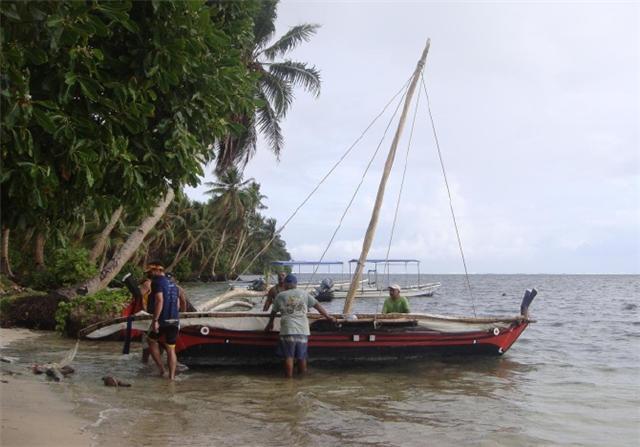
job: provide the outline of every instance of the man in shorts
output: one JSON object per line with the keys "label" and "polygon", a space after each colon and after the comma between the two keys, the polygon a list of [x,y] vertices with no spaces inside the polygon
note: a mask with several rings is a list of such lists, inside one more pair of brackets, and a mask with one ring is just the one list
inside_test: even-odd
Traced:
{"label": "man in shorts", "polygon": [[152,278],[151,289],[148,302],[148,312],[153,315],[153,320],[147,335],[151,356],[163,375],[165,371],[162,363],[159,345],[161,336],[165,350],[167,351],[169,374],[171,380],[175,379],[177,360],[175,349],[179,326],[179,291],[176,285],[165,276],[164,268],[161,262],[155,261],[148,265],[146,270]]}
{"label": "man in shorts", "polygon": [[280,327],[280,336],[277,353],[284,358],[285,376],[290,379],[293,375],[294,359],[297,360],[298,372],[304,374],[307,368],[307,344],[310,331],[307,313],[309,308],[313,307],[326,318],[335,322],[335,317],[330,316],[322,306],[310,295],[306,292],[297,288],[297,279],[294,275],[290,274],[284,278],[284,285],[285,291],[281,292],[276,296],[268,324],[265,328],[267,332],[272,330],[275,317],[279,313],[281,314]]}

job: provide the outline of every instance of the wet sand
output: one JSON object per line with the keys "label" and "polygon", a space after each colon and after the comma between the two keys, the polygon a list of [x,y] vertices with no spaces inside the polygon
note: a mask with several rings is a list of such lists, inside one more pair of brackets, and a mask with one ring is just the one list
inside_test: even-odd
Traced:
{"label": "wet sand", "polygon": [[[88,423],[72,413],[72,405],[64,401],[49,388],[60,385],[53,383],[45,383],[42,378],[37,376],[31,377],[29,371],[20,371],[21,375],[3,374],[1,378],[0,389],[0,417],[1,421],[0,438],[0,443],[3,447],[22,446],[91,446],[91,439],[88,433],[83,432],[82,427]],[[21,329],[0,329],[0,348],[18,340],[42,336],[42,333]]]}

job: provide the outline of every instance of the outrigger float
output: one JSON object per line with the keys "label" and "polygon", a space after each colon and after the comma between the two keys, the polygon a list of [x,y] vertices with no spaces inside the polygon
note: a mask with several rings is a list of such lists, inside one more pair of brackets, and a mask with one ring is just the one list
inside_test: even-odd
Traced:
{"label": "outrigger float", "polygon": [[[322,360],[352,361],[420,358],[434,354],[475,355],[502,355],[508,350],[532,321],[529,317],[529,306],[537,293],[536,289],[527,290],[521,302],[519,315],[500,317],[458,317],[424,314],[353,314],[352,309],[374,234],[385,188],[412,97],[423,70],[430,42],[426,46],[410,81],[396,133],[387,158],[370,222],[365,236],[362,250],[346,296],[343,312],[335,323],[323,319],[317,314],[309,314],[311,330],[309,341],[309,356],[311,361]],[[251,364],[277,361],[275,350],[278,339],[279,323],[277,318],[272,332],[263,331],[269,319],[269,313],[213,312],[188,312],[180,315],[181,328],[176,348],[179,361],[187,365]],[[139,315],[96,324],[83,330],[80,334],[92,339],[104,337],[122,329],[128,321],[132,328],[146,330],[150,323],[151,315]]]}

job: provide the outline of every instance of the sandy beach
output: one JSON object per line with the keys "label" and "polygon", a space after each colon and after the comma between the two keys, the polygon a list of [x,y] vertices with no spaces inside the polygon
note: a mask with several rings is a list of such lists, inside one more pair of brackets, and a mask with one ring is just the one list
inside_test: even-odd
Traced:
{"label": "sandy beach", "polygon": [[[0,443],[3,447],[24,446],[91,446],[91,438],[82,428],[88,423],[72,413],[72,405],[65,402],[49,388],[60,384],[46,383],[41,376],[30,376],[29,370],[24,370],[20,376],[3,372],[0,385],[0,417],[1,421],[0,438]],[[21,329],[0,329],[0,348],[20,339],[42,336],[42,333]],[[15,369],[5,368],[5,371],[15,371]]]}

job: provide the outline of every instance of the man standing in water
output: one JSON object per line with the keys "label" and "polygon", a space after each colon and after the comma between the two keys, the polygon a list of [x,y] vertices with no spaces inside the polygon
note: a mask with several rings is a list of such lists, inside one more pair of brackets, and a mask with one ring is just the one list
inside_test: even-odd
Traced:
{"label": "man standing in water", "polygon": [[384,303],[382,312],[383,314],[390,313],[410,313],[409,304],[407,298],[403,296],[400,296],[401,289],[399,285],[395,284],[391,284],[388,289],[390,297],[386,299]]}
{"label": "man standing in water", "polygon": [[286,276],[286,272],[281,271],[277,273],[278,279],[278,283],[269,289],[267,297],[263,307],[263,311],[268,311],[276,297],[279,293],[285,291],[284,282]]}
{"label": "man standing in water", "polygon": [[146,269],[152,276],[151,292],[149,298],[148,310],[154,317],[148,333],[149,349],[151,356],[163,375],[165,371],[162,362],[159,345],[160,337],[164,336],[164,345],[168,358],[169,378],[174,381],[177,361],[175,349],[179,326],[179,292],[177,286],[165,276],[164,268],[161,262],[156,261],[149,264]]}
{"label": "man standing in water", "polygon": [[264,330],[268,332],[272,330],[275,317],[277,313],[281,313],[280,328],[280,336],[277,353],[285,358],[285,377],[289,378],[293,376],[294,359],[297,359],[298,373],[303,374],[307,371],[307,344],[310,333],[309,323],[307,315],[308,308],[313,307],[325,317],[335,323],[336,319],[328,314],[324,308],[310,295],[305,291],[297,289],[297,279],[292,273],[284,278],[284,291],[278,294],[275,299],[269,321]]}

